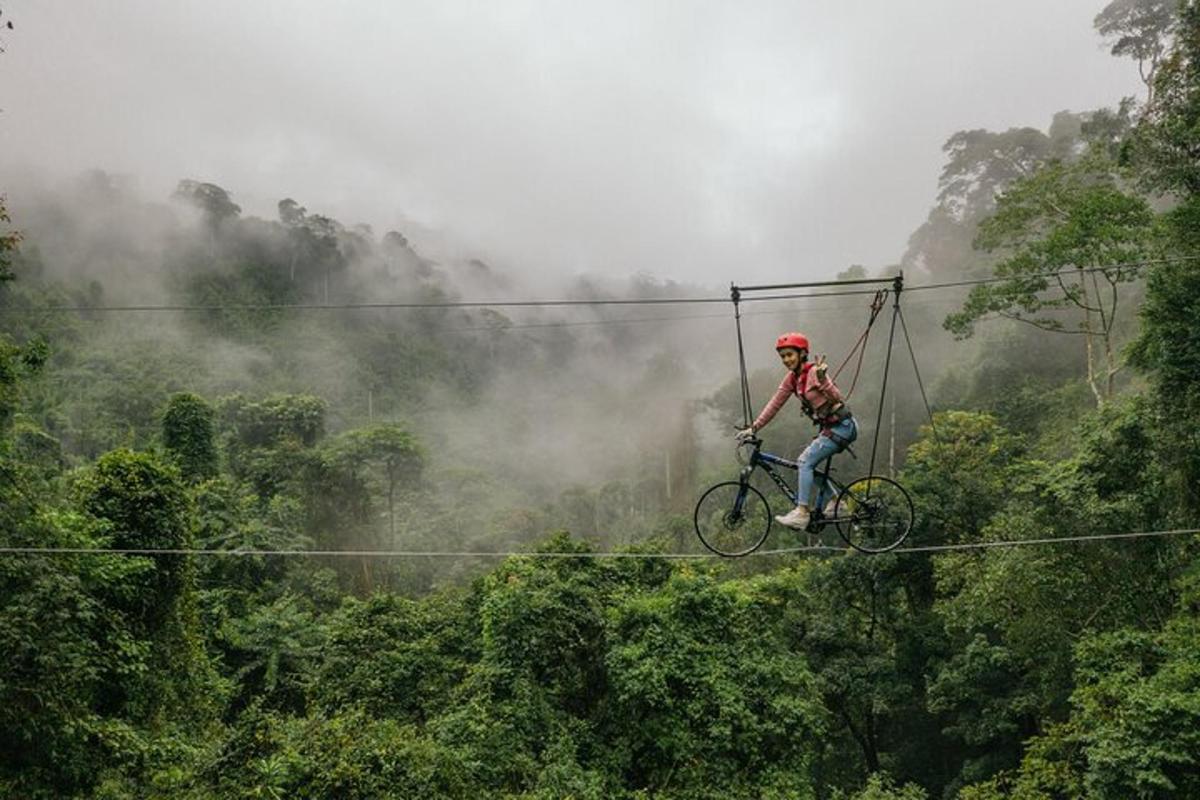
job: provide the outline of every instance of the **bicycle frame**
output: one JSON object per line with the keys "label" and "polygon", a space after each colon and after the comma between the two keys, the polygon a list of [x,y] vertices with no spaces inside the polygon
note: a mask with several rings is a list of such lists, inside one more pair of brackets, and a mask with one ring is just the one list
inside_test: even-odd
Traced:
{"label": "bicycle frame", "polygon": [[[761,467],[794,506],[797,502],[797,494],[789,485],[784,478],[779,475],[773,467],[778,466],[798,471],[798,463],[760,450],[760,445],[756,443],[748,464],[742,469],[741,480],[744,484],[748,481],[754,469]],[[819,474],[823,480],[839,494],[845,490],[845,486],[831,475],[831,464],[834,453],[822,460],[823,468]]]}
{"label": "bicycle frame", "polygon": [[[797,503],[797,494],[780,473],[781,469],[799,470],[799,463],[761,450],[762,440],[755,437],[740,442],[737,452],[741,467],[737,480],[717,483],[704,492],[697,502],[692,516],[696,532],[706,549],[720,556],[735,557],[748,555],[758,549],[767,538],[771,529],[770,503],[762,490],[750,483],[755,470],[762,468],[790,503]],[[913,504],[904,487],[889,477],[871,475],[860,477],[846,483],[833,478],[831,462],[836,452],[828,454],[816,467],[817,475],[836,497],[832,516],[825,516],[823,507],[810,508],[810,521],[804,531],[817,536],[827,524],[832,523],[840,536],[853,550],[870,554],[887,552],[899,546],[912,528],[914,520]],[[752,447],[748,457],[741,447]]]}
{"label": "bicycle frame", "polygon": [[[696,532],[706,549],[720,556],[735,557],[749,555],[766,541],[771,529],[770,503],[762,491],[751,483],[755,469],[763,469],[790,504],[797,501],[797,494],[780,473],[781,469],[799,470],[799,463],[761,450],[762,440],[752,437],[739,443],[737,454],[742,466],[737,480],[717,483],[704,492],[697,502],[692,516]],[[833,523],[840,537],[854,550],[872,555],[895,549],[907,536],[915,520],[912,500],[899,482],[884,476],[863,476],[846,483],[831,477],[832,459],[836,453],[830,453],[816,466],[817,474],[836,498],[832,516],[825,516],[821,507],[810,509],[810,520],[804,531],[817,536],[827,524]],[[748,457],[741,447],[752,447]]]}

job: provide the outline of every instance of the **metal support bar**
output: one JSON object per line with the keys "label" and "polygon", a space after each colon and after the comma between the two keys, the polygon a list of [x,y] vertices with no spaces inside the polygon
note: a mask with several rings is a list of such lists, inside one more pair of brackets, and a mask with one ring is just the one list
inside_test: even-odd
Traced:
{"label": "metal support bar", "polygon": [[872,285],[894,283],[901,278],[881,278],[877,279],[862,279],[782,284],[732,287],[734,292],[766,291],[805,288],[813,288],[856,285]]}
{"label": "metal support bar", "polygon": [[740,289],[735,285],[731,284],[731,299],[734,307],[737,336],[738,354],[741,384],[741,396],[743,412],[743,428],[749,427],[753,419],[753,410],[751,402],[741,326],[740,303]]}

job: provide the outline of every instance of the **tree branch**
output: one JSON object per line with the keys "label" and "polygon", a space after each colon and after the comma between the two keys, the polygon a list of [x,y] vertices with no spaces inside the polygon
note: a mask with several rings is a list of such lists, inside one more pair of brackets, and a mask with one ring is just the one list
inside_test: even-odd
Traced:
{"label": "tree branch", "polygon": [[1077,331],[1049,326],[1040,323],[1036,320],[1031,320],[1009,312],[1001,311],[996,311],[998,315],[1004,318],[1030,325],[1040,330],[1056,333],[1072,335],[1087,335],[1087,331]]}
{"label": "tree branch", "polygon": [[1102,329],[1106,335],[1111,330],[1111,326],[1109,318],[1105,311],[1103,302],[1101,298],[1101,291],[1095,271],[1092,271],[1091,277],[1098,301],[1099,307],[1096,309],[1100,316],[1102,325]]}
{"label": "tree branch", "polygon": [[1092,307],[1079,299],[1079,292],[1073,292],[1065,283],[1061,273],[1056,273],[1055,278],[1063,292],[1073,304],[1086,311],[1097,311],[1098,309]]}

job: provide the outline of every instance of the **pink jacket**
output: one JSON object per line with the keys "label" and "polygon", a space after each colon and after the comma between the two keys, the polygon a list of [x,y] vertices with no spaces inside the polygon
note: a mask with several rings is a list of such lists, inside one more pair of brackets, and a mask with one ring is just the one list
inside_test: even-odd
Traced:
{"label": "pink jacket", "polygon": [[832,380],[827,374],[824,381],[818,381],[815,371],[809,365],[805,365],[800,374],[789,371],[774,394],[752,424],[754,431],[759,430],[769,423],[778,411],[792,395],[803,397],[813,410],[811,416],[816,420],[825,419],[843,400],[843,396]]}

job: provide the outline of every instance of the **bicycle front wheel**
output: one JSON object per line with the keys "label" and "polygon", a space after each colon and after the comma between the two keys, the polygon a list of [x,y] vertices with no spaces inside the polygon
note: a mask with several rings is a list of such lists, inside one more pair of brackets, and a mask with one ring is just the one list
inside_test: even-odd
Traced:
{"label": "bicycle front wheel", "polygon": [[833,521],[845,542],[855,549],[869,554],[886,552],[899,546],[911,530],[914,520],[913,504],[907,493],[900,484],[888,478],[873,476],[858,479],[849,484],[838,498]]}
{"label": "bicycle front wheel", "polygon": [[695,530],[705,547],[716,554],[727,557],[735,557],[747,555],[760,547],[767,537],[771,523],[771,513],[765,497],[755,487],[736,481],[729,481],[714,485],[702,495],[695,508],[694,517]]}

